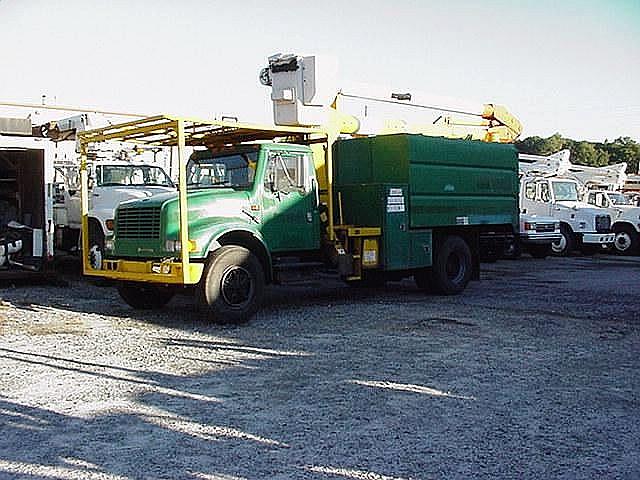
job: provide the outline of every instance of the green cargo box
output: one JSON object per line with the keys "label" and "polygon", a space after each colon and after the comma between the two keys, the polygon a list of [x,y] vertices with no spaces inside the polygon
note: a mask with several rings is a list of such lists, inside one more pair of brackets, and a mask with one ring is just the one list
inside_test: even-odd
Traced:
{"label": "green cargo box", "polygon": [[[346,224],[367,227],[380,227],[383,233],[381,241],[381,251],[380,256],[384,270],[402,270],[430,266],[432,261],[432,232],[428,229],[408,229],[408,211],[407,207],[408,191],[406,184],[370,184],[361,185],[345,185],[340,188],[340,201],[343,206],[343,220]],[[358,205],[364,208],[350,208],[351,205]]]}
{"label": "green cargo box", "polygon": [[[334,147],[335,176],[334,181],[336,191],[352,192],[354,187],[375,184],[394,184],[408,189],[406,204],[408,227],[414,229],[466,225],[511,225],[516,229],[518,222],[518,166],[516,149],[511,145],[451,139],[410,134],[397,134],[337,141]],[[374,205],[348,201],[343,198],[343,210],[350,223],[363,224],[359,219],[367,219]]]}

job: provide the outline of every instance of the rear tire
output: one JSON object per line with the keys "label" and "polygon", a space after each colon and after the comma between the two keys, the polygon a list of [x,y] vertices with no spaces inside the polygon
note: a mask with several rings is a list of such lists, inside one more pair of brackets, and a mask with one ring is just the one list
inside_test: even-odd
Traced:
{"label": "rear tire", "polygon": [[576,244],[574,235],[571,229],[565,224],[561,224],[560,229],[561,236],[560,240],[551,244],[552,254],[556,256],[568,256],[574,249]]}
{"label": "rear tire", "polygon": [[143,310],[156,309],[160,308],[167,304],[175,294],[169,287],[159,285],[133,282],[120,282],[117,288],[118,292],[123,300],[129,305],[135,309]]}
{"label": "rear tire", "polygon": [[432,288],[434,292],[446,295],[454,295],[463,291],[471,279],[472,273],[472,257],[470,249],[466,242],[460,236],[446,236],[439,247],[434,252],[434,260],[427,284]]}
{"label": "rear tire", "polygon": [[217,323],[243,323],[247,321],[253,316],[260,306],[264,295],[265,277],[261,263],[254,254],[244,247],[230,245],[219,248],[210,257],[201,280],[196,289],[196,299],[199,307],[204,313],[208,320]]}

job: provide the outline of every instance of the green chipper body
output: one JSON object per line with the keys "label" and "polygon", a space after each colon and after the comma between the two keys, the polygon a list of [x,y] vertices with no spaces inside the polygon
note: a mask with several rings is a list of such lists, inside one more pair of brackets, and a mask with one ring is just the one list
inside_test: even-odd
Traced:
{"label": "green chipper body", "polygon": [[516,149],[511,145],[497,144],[475,141],[465,141],[411,134],[397,134],[338,141],[334,146],[336,195],[338,223],[382,227],[381,252],[382,267],[386,270],[404,270],[431,265],[433,233],[446,231],[478,233],[480,244],[483,238],[518,231],[518,173]]}

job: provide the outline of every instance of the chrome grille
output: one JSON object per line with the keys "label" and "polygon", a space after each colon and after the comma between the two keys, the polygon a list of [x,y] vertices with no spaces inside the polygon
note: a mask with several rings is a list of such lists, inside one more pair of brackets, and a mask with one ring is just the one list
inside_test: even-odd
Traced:
{"label": "chrome grille", "polygon": [[536,223],[536,232],[541,233],[550,232],[554,232],[555,230],[555,224],[551,223]]}
{"label": "chrome grille", "polygon": [[596,232],[601,233],[606,233],[610,231],[611,225],[611,219],[609,215],[597,215],[595,221]]}
{"label": "chrome grille", "polygon": [[140,207],[136,208],[118,208],[116,218],[116,236],[121,239],[158,239],[160,236],[160,207]]}

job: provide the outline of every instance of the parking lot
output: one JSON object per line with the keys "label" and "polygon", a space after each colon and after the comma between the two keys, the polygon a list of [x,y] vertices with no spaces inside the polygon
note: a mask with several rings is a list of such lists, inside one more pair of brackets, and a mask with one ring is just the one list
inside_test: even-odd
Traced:
{"label": "parking lot", "polygon": [[373,290],[352,289],[328,278],[269,288],[266,306],[245,326],[217,326],[200,321],[190,298],[175,298],[163,311],[135,312],[120,301],[114,288],[88,284],[77,277],[69,277],[69,286],[7,286],[0,288],[0,478],[119,479],[125,478],[260,479],[360,479],[375,480],[437,478],[637,478],[640,473],[640,313],[639,309],[640,257],[593,256],[537,260],[528,257],[483,265],[482,278],[457,297],[425,296],[408,281]]}

